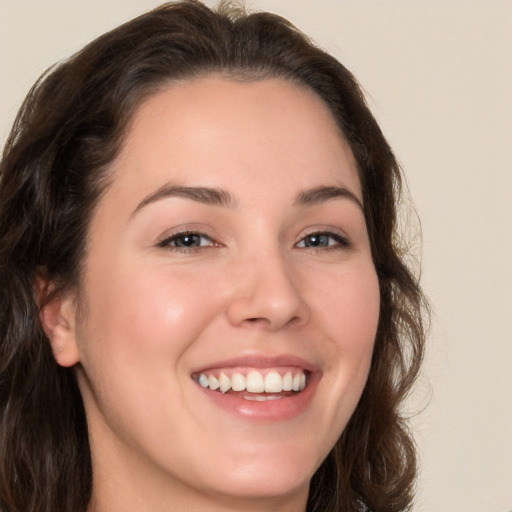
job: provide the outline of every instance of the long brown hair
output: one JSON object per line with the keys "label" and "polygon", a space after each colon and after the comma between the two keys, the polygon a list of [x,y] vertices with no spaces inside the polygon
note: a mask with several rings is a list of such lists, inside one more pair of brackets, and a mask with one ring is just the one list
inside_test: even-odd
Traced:
{"label": "long brown hair", "polygon": [[95,205],[109,182],[109,165],[119,150],[135,107],[147,96],[170,83],[213,73],[248,81],[277,76],[307,86],[322,98],[338,123],[355,156],[363,192],[366,221],[381,292],[380,318],[369,378],[356,411],[330,454],[312,478],[307,510],[311,512],[396,512],[410,509],[416,469],[414,445],[399,408],[418,372],[425,340],[422,319],[426,303],[416,280],[405,264],[397,230],[397,209],[400,197],[401,177],[399,166],[368,107],[353,75],[335,59],[318,48],[285,19],[266,13],[246,14],[224,2],[215,13],[195,0],[166,4],[104,35],[42,77],[31,90],[20,111],[6,145],[0,167],[0,506],[8,512],[84,512],[90,499],[92,474],[85,413],[73,370],[57,366],[40,324],[33,282],[41,275],[56,285],[55,293],[79,285],[87,228]]}

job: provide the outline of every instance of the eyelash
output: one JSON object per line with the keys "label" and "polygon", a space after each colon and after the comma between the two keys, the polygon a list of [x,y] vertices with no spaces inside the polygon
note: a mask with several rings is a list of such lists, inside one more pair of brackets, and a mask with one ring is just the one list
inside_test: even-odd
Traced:
{"label": "eyelash", "polygon": [[[214,247],[219,245],[209,236],[203,233],[194,231],[184,231],[168,237],[158,243],[158,247],[174,250],[185,253],[194,253],[206,248]],[[326,231],[320,231],[307,234],[294,246],[301,249],[310,249],[316,251],[326,251],[344,249],[350,247],[350,242],[344,237],[337,233]],[[312,245],[304,245],[308,239]],[[176,245],[179,241],[184,242],[184,245]],[[188,243],[193,244],[199,242],[200,245],[186,245]],[[208,240],[207,244],[201,245],[204,240]],[[189,241],[185,241],[188,237]]]}
{"label": "eyelash", "polygon": [[[317,251],[336,250],[349,248],[350,244],[348,240],[340,234],[327,231],[316,231],[318,232],[313,232],[306,235],[296,244],[296,247],[307,249],[308,248]],[[312,243],[316,243],[319,245],[312,245],[308,246],[299,244],[305,243],[308,238]],[[328,245],[323,245],[326,241]],[[334,243],[330,243],[333,239]]]}
{"label": "eyelash", "polygon": [[[218,245],[214,240],[206,234],[194,231],[184,231],[172,235],[159,242],[156,246],[185,253],[192,253],[197,252],[202,249],[212,247]],[[201,244],[201,240],[208,239],[208,243],[204,245],[185,245],[177,245],[172,245],[179,241],[183,241],[188,238],[191,239],[196,239]],[[191,240],[192,244],[193,240]]]}

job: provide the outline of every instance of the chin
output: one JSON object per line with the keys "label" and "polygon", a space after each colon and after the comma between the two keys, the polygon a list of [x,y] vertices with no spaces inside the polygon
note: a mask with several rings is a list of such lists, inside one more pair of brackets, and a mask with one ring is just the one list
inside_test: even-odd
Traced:
{"label": "chin", "polygon": [[275,500],[296,495],[302,497],[307,496],[311,478],[322,461],[317,455],[301,450],[301,446],[296,445],[290,449],[265,449],[261,447],[258,454],[246,455],[235,457],[227,457],[223,461],[217,461],[210,483],[212,491],[241,499],[245,498],[267,500]]}
{"label": "chin", "polygon": [[[256,501],[268,502],[268,510],[272,510],[276,506],[274,502],[285,501],[293,500],[295,496],[298,500],[303,500],[307,499],[311,477],[313,473],[304,474],[299,468],[284,475],[281,471],[267,471],[263,470],[257,471],[250,470],[246,472],[244,467],[241,473],[228,475],[220,481],[216,482],[211,482],[212,495],[225,496],[227,501],[245,501],[258,502]],[[275,506],[270,506],[272,502]]]}

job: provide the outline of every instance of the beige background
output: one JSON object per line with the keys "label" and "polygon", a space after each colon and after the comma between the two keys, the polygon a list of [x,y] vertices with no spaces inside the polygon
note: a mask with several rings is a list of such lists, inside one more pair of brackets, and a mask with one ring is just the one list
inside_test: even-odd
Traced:
{"label": "beige background", "polygon": [[[409,187],[423,224],[423,282],[435,310],[425,371],[417,391],[410,404],[412,410],[426,409],[413,420],[422,458],[416,512],[506,512],[512,509],[512,74],[512,0],[383,0],[252,0],[248,5],[284,14],[345,63],[363,83],[372,108],[407,172]],[[159,3],[151,0],[0,0],[0,140],[2,146],[17,108],[30,85],[47,66],[73,52],[98,34]]]}

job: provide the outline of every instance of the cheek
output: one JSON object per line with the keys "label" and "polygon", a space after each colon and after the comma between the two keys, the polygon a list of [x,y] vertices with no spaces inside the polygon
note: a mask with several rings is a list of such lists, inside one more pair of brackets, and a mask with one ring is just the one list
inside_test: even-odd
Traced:
{"label": "cheek", "polygon": [[80,339],[81,361],[87,373],[101,370],[109,380],[118,377],[123,380],[130,371],[133,378],[136,373],[142,379],[154,376],[159,366],[167,369],[159,375],[170,377],[179,365],[181,356],[209,325],[222,306],[221,283],[197,274],[168,268],[162,265],[145,268],[119,264],[113,268],[102,268],[97,272],[89,272],[92,277],[87,284],[87,312]]}
{"label": "cheek", "polygon": [[380,298],[379,285],[376,273],[371,263],[358,263],[341,271],[335,275],[326,276],[325,279],[308,283],[311,291],[311,302],[315,304],[315,311],[319,319],[319,324],[324,326],[330,337],[335,351],[366,354],[372,351],[378,323],[380,306]]}
{"label": "cheek", "polygon": [[[203,280],[198,276],[172,269],[150,269],[121,269],[101,283],[92,286],[89,295],[95,301],[90,316],[98,318],[105,330],[118,329],[132,333],[133,329],[148,334],[161,330],[166,333],[165,339],[171,336],[180,338],[184,330],[190,332],[210,315],[215,306],[215,294],[212,293],[216,287],[213,281]],[[203,312],[202,316],[197,314]]]}
{"label": "cheek", "polygon": [[[310,286],[316,298],[311,300],[316,306],[314,311],[317,325],[325,334],[324,348],[327,362],[325,378],[331,393],[334,409],[331,413],[339,418],[334,422],[340,422],[343,427],[356,405],[365,386],[372,357],[380,310],[380,296],[378,280],[373,265],[369,263],[358,264],[348,267],[336,275],[324,280],[325,286],[314,285]],[[337,406],[342,403],[342,407]]]}

